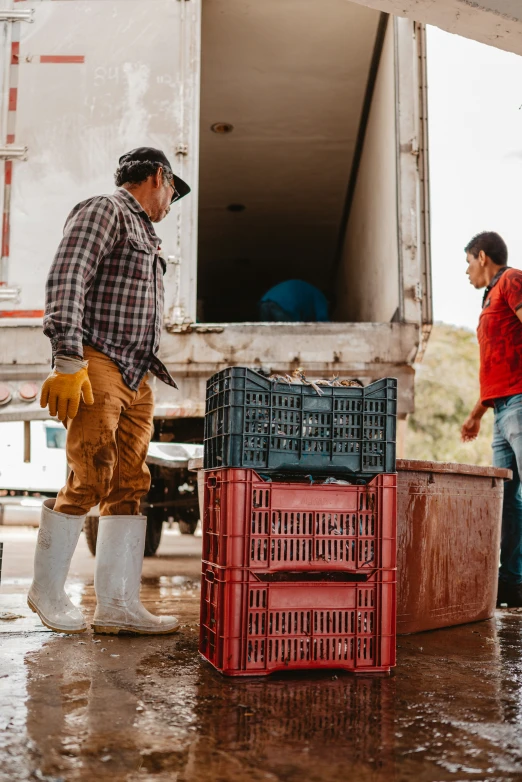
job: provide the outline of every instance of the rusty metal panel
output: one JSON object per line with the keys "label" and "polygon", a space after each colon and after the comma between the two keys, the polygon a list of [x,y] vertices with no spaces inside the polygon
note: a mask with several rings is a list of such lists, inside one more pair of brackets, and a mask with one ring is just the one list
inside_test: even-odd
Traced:
{"label": "rusty metal panel", "polygon": [[[365,383],[387,376],[397,377],[399,384],[398,415],[403,416],[413,411],[414,371],[409,362],[416,351],[419,340],[419,327],[413,324],[350,324],[316,323],[313,328],[302,324],[219,324],[214,332],[207,325],[200,331],[163,335],[160,356],[174,376],[179,387],[179,392],[160,382],[154,382],[157,417],[201,417],[204,413],[206,379],[226,366],[246,366],[284,372],[303,366],[309,376],[329,376],[358,377]],[[41,330],[41,324],[22,325],[6,322],[0,330],[0,378],[5,382],[16,382],[30,378],[36,382],[43,381],[49,371],[51,352],[49,342]],[[21,416],[18,420],[28,417],[45,417],[36,403],[30,407],[21,402],[14,411],[13,403],[0,410],[0,420],[14,420],[13,415]]]}
{"label": "rusty metal panel", "polygon": [[499,559],[503,481],[511,476],[511,471],[491,467],[398,460],[398,602],[397,633],[412,633],[487,619],[493,615],[495,609]]}
{"label": "rusty metal panel", "polygon": [[412,364],[418,346],[420,337],[418,324],[382,323],[319,323],[309,324],[287,323],[276,324],[260,323],[234,323],[196,326],[191,333],[164,334],[159,356],[173,371],[216,370],[231,365],[249,365],[269,366],[278,371],[302,366],[311,371],[339,371],[363,372],[372,364]]}

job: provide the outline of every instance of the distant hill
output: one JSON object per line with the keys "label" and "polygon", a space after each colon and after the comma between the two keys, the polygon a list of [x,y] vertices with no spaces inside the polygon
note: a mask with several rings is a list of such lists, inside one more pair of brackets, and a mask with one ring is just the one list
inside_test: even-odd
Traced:
{"label": "distant hill", "polygon": [[465,329],[437,323],[433,329],[423,361],[416,369],[415,413],[409,417],[405,448],[405,458],[428,460],[459,462],[483,465],[491,464],[491,448],[493,424],[493,412],[488,411],[483,419],[479,438],[473,443],[465,444],[460,441],[460,428],[479,397],[478,375],[479,369],[479,358],[478,345],[475,333]]}

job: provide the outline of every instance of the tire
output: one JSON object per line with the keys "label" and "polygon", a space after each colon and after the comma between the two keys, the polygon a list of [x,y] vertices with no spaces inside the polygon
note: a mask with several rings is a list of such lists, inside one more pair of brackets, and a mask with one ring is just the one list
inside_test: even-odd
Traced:
{"label": "tire", "polygon": [[98,517],[94,516],[87,516],[85,520],[83,528],[84,530],[87,543],[90,553],[95,557],[96,549],[96,545],[98,530],[98,525],[99,521]]}
{"label": "tire", "polygon": [[159,509],[161,514],[158,519],[158,509],[147,509],[147,523],[144,554],[145,557],[151,557],[155,555],[160,544],[163,525],[163,514],[162,509]]}
{"label": "tire", "polygon": [[198,521],[189,521],[181,520],[178,521],[180,533],[184,535],[193,535],[197,527]]}
{"label": "tire", "polygon": [[[162,520],[151,518],[148,512],[144,556],[149,557],[154,556],[160,544],[162,531]],[[83,529],[84,529],[86,540],[90,553],[95,557],[99,518],[89,515],[85,520]]]}

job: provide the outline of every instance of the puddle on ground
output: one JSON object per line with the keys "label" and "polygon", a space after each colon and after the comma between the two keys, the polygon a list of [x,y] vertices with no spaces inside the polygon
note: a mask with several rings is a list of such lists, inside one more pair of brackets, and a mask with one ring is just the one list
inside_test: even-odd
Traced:
{"label": "puddle on ground", "polygon": [[[198,657],[199,562],[195,557],[178,569],[179,559],[170,565],[170,575],[144,577],[142,599],[151,610],[180,616],[180,633],[162,638],[94,636],[91,632],[76,636],[58,636],[46,630],[24,604],[26,594],[14,583],[3,597],[2,609],[21,613],[24,619],[0,624],[0,780],[112,780],[175,780],[179,782],[244,782],[262,780],[327,782],[350,778],[362,782],[461,782],[465,780],[522,780],[522,614],[504,611],[488,622],[398,638],[398,667],[389,678],[356,677],[334,672],[239,679],[224,678]],[[95,602],[92,579],[71,583],[73,598],[91,620]]]}

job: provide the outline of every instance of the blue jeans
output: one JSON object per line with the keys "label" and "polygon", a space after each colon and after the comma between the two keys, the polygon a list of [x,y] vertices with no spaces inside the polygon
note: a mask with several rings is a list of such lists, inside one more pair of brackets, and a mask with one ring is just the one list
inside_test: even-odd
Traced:
{"label": "blue jeans", "polygon": [[498,467],[507,468],[513,471],[513,480],[505,482],[504,488],[499,579],[514,584],[522,583],[522,497],[521,486],[522,464],[522,393],[494,402],[494,411],[493,464]]}

